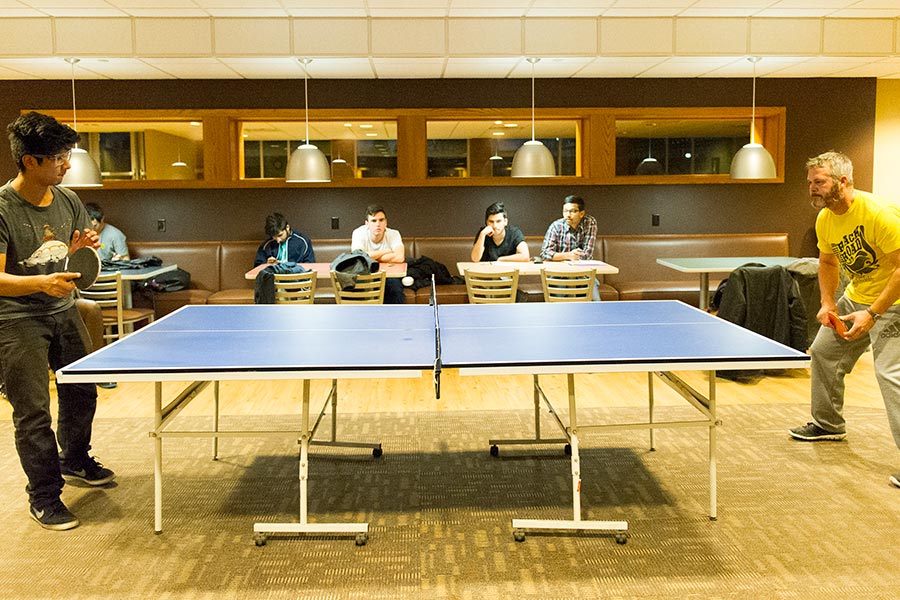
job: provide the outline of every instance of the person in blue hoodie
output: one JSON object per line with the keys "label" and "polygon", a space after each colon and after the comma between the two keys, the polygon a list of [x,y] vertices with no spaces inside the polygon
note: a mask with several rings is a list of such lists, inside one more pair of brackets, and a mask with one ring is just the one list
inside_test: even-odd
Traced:
{"label": "person in blue hoodie", "polygon": [[290,225],[284,216],[278,213],[267,215],[265,226],[265,231],[267,238],[259,247],[254,262],[254,268],[264,263],[273,264],[285,262],[304,263],[315,263],[315,254],[310,240],[302,233],[293,231]]}

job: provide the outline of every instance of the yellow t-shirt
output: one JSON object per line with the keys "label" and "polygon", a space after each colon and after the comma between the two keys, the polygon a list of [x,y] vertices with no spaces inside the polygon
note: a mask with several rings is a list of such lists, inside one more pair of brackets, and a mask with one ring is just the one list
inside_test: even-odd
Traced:
{"label": "yellow t-shirt", "polygon": [[900,205],[866,192],[855,191],[854,201],[846,214],[838,215],[827,209],[822,209],[817,216],[816,229],[819,251],[834,255],[850,279],[845,293],[851,301],[870,305],[882,292],[893,272],[892,268],[885,265],[881,257],[900,248]]}

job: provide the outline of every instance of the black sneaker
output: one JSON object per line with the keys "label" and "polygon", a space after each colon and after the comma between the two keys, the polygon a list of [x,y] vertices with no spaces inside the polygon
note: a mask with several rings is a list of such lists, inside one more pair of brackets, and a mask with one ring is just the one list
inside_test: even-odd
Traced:
{"label": "black sneaker", "polygon": [[115,473],[111,470],[102,466],[102,464],[93,457],[88,456],[83,463],[74,467],[66,465],[65,462],[61,462],[60,467],[63,478],[79,480],[90,485],[97,486],[103,485],[112,481],[115,477]]}
{"label": "black sneaker", "polygon": [[889,479],[890,483],[896,487],[900,488],[900,473],[896,473],[892,475],[891,475]]}
{"label": "black sneaker", "polygon": [[846,436],[846,432],[838,433],[834,433],[826,431],[814,423],[810,422],[803,426],[800,426],[789,430],[789,435],[796,439],[806,441],[838,441],[843,440]]}
{"label": "black sneaker", "polygon": [[29,511],[30,516],[44,528],[49,530],[60,531],[72,529],[79,525],[79,521],[67,508],[61,501],[58,500],[49,506],[42,509],[38,509],[32,505]]}

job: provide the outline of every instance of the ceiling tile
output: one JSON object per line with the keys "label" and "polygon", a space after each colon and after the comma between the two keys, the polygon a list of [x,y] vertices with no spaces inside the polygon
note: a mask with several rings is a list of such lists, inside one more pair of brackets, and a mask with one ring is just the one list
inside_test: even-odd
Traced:
{"label": "ceiling tile", "polygon": [[310,78],[319,79],[329,78],[336,79],[341,79],[343,78],[354,79],[375,78],[375,74],[371,62],[368,58],[317,58],[308,66]]}
{"label": "ceiling tile", "polygon": [[424,56],[443,55],[445,51],[445,21],[441,19],[372,19],[371,24],[371,46],[373,54],[378,55],[396,56],[411,55]]}
{"label": "ceiling tile", "polygon": [[613,58],[605,57],[598,57],[576,73],[575,77],[602,77],[627,78],[636,77],[667,59],[663,57],[617,57]]}
{"label": "ceiling tile", "polygon": [[865,64],[870,61],[863,57],[850,58],[850,57],[814,57],[794,66],[788,66],[782,69],[776,70],[771,75],[775,77],[829,77],[838,76],[842,72]]}
{"label": "ceiling tile", "polygon": [[235,78],[239,75],[216,58],[147,58],[142,60],[150,66],[179,79],[224,79]]}
{"label": "ceiling tile", "polygon": [[747,52],[748,20],[744,19],[678,18],[675,22],[675,53],[680,54],[743,54]]}
{"label": "ceiling tile", "polygon": [[369,55],[369,50],[368,22],[364,19],[338,19],[294,19],[293,24],[293,43],[294,53],[299,56],[340,56]]}
{"label": "ceiling tile", "polygon": [[487,18],[483,19],[450,19],[448,25],[448,44],[449,54],[456,56],[477,55],[489,55],[499,56],[511,54],[521,56],[522,52],[522,28],[520,19]]}
{"label": "ceiling tile", "polygon": [[22,19],[6,19],[0,20],[0,55],[20,56],[25,55],[42,55],[54,53],[53,38],[50,19],[42,19],[24,18]]}
{"label": "ceiling tile", "polygon": [[658,77],[662,78],[673,77],[703,77],[718,69],[735,61],[735,57],[731,56],[725,57],[715,57],[706,56],[702,57],[672,57],[645,71],[639,77]]}
{"label": "ceiling tile", "polygon": [[105,78],[114,79],[169,79],[173,77],[138,59],[132,58],[83,58],[75,67],[95,73]]}
{"label": "ceiling tile", "polygon": [[557,55],[578,55],[585,54],[596,55],[598,51],[598,20],[591,18],[535,18],[525,20],[524,28],[525,32],[525,54],[530,55],[542,56]]}
{"label": "ceiling tile", "polygon": [[821,19],[772,19],[753,19],[750,24],[750,52],[757,54],[807,54],[814,55],[821,52]]}
{"label": "ceiling tile", "polygon": [[890,20],[884,19],[825,19],[823,29],[823,50],[825,54],[844,55],[867,54],[889,54],[893,52],[894,23]]}
{"label": "ceiling tile", "polygon": [[652,18],[647,19],[637,18],[619,18],[607,19],[603,18],[600,24],[600,52],[604,55],[624,54],[629,55],[666,55],[671,53],[673,49],[673,20]]}
{"label": "ceiling tile", "polygon": [[132,25],[132,20],[128,18],[98,19],[86,18],[61,18],[55,20],[56,52],[60,54],[79,56],[89,55],[98,56],[120,56],[133,54]]}
{"label": "ceiling tile", "polygon": [[[593,58],[583,57],[566,58],[560,57],[543,58],[534,65],[535,77],[546,78],[564,78],[573,77],[576,73],[580,71],[593,60]],[[532,67],[530,63],[525,60],[521,60],[510,73],[510,77],[521,77],[519,78],[531,77]]]}
{"label": "ceiling tile", "polygon": [[221,62],[244,78],[251,79],[303,79],[303,71],[295,59],[287,57],[270,58],[220,57]]}
{"label": "ceiling tile", "polygon": [[138,55],[157,56],[198,55],[208,55],[212,53],[212,43],[211,20],[207,18],[186,18],[178,19],[168,18],[164,19],[142,18],[134,21],[135,43],[135,51]]}
{"label": "ceiling tile", "polygon": [[[764,56],[756,64],[756,73],[758,77],[764,77],[772,74],[789,67],[793,67],[801,64],[809,60],[809,57],[778,57]],[[752,76],[753,72],[753,64],[744,57],[725,65],[718,69],[709,73],[708,76],[717,77],[733,77],[748,78]]]}
{"label": "ceiling tile", "polygon": [[441,78],[444,70],[444,59],[435,58],[425,59],[381,59],[377,58],[373,60],[377,77],[381,79],[404,79],[427,78]]}
{"label": "ceiling tile", "polygon": [[444,76],[450,78],[506,78],[522,59],[519,57],[511,58],[449,58],[445,67]]}
{"label": "ceiling tile", "polygon": [[261,55],[282,56],[291,54],[290,39],[290,25],[288,19],[246,18],[217,18],[213,20],[215,51],[218,55],[248,56]]}

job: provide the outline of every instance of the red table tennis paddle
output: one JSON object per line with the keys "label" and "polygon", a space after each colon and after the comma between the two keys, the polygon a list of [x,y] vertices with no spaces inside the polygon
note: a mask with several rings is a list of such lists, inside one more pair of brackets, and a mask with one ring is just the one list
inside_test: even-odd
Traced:
{"label": "red table tennis paddle", "polygon": [[838,334],[842,336],[846,335],[848,330],[845,322],[839,318],[837,314],[833,312],[828,312],[827,314],[830,322],[832,326]]}
{"label": "red table tennis paddle", "polygon": [[101,270],[101,260],[96,250],[91,247],[85,246],[80,248],[68,256],[66,261],[65,268],[65,272],[75,272],[80,273],[80,276],[72,281],[78,289],[83,290],[91,287],[95,282]]}

